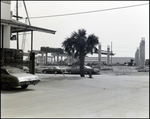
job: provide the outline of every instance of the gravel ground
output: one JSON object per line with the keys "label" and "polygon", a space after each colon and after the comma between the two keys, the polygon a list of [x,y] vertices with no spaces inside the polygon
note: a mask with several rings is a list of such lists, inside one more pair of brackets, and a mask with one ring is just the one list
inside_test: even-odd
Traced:
{"label": "gravel ground", "polygon": [[101,71],[101,75],[93,75],[93,78],[88,78],[88,75],[82,78],[78,75],[73,75],[65,74],[65,77],[61,74],[53,75],[55,74],[36,74],[41,78],[41,82],[35,86],[30,86],[25,90],[20,88],[16,88],[6,91],[1,90],[1,118],[90,118],[131,118],[129,117],[136,118],[148,118],[149,116],[149,72],[139,72],[133,67],[113,67],[113,70],[105,71]]}
{"label": "gravel ground", "polygon": [[[106,66],[102,68],[104,70],[101,70],[101,75],[133,75],[137,76],[142,75],[149,75],[149,71],[147,72],[138,72],[138,71],[137,67],[133,66],[118,66],[108,67]],[[111,70],[108,70],[109,69]]]}

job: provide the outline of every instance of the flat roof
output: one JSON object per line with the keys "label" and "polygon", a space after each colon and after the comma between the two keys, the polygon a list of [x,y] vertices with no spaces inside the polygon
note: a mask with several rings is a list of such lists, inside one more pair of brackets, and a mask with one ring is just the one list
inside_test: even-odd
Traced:
{"label": "flat roof", "polygon": [[23,32],[32,31],[36,31],[48,33],[55,34],[56,31],[52,30],[39,27],[30,25],[28,25],[24,23],[11,19],[12,20],[1,19],[1,24],[4,25],[10,25],[11,27],[11,33]]}
{"label": "flat roof", "polygon": [[[101,54],[106,55],[107,55],[107,51],[103,50],[101,50]],[[114,53],[110,51],[110,55],[116,55]],[[98,51],[95,51],[97,52],[95,52],[93,53],[98,54]]]}

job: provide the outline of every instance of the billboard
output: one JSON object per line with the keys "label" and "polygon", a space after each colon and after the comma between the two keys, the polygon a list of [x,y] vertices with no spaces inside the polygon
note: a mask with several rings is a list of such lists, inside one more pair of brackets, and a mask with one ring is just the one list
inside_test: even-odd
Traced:
{"label": "billboard", "polygon": [[63,54],[64,53],[63,49],[59,48],[55,48],[45,47],[41,47],[41,50],[42,52],[53,53]]}

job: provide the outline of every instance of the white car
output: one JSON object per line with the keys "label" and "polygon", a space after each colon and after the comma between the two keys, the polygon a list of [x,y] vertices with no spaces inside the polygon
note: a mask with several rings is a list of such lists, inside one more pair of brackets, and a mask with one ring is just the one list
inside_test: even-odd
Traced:
{"label": "white car", "polygon": [[35,68],[35,72],[38,73],[43,73],[44,70],[48,69],[48,66],[36,66]]}
{"label": "white car", "polygon": [[38,76],[28,73],[27,73],[22,70],[18,68],[12,67],[1,67],[0,74],[1,72],[1,88],[5,90],[12,88],[10,87],[15,87],[20,86],[25,89],[29,86],[27,85],[34,85],[39,83],[40,82],[40,78],[39,80]]}
{"label": "white car", "polygon": [[29,68],[27,66],[23,66],[22,70],[23,68],[23,72],[24,71],[28,73],[29,73]]}
{"label": "white car", "polygon": [[[84,70],[85,74],[88,74],[90,72],[93,74],[99,74],[100,72],[100,70],[98,69],[93,68],[89,66],[84,66]],[[76,67],[71,67],[66,69],[67,72],[71,74],[80,74],[80,66],[74,66]]]}

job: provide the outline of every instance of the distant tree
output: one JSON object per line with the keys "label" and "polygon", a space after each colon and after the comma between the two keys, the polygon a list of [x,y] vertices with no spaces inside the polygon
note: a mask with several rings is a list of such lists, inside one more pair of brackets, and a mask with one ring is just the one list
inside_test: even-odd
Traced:
{"label": "distant tree", "polygon": [[67,53],[75,58],[79,57],[80,69],[80,76],[83,77],[85,76],[84,71],[84,66],[85,56],[89,53],[93,54],[94,50],[97,50],[96,45],[98,45],[99,41],[98,40],[99,38],[93,34],[86,36],[86,30],[84,29],[79,29],[78,32],[73,32],[70,37],[66,38],[65,41],[62,42],[62,46]]}

